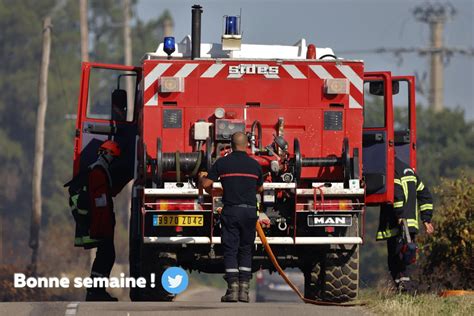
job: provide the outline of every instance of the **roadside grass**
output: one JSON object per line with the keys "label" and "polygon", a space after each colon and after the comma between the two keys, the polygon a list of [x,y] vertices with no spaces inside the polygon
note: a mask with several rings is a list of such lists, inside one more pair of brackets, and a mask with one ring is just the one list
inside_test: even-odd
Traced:
{"label": "roadside grass", "polygon": [[372,289],[361,290],[361,299],[367,303],[367,308],[373,313],[377,315],[395,315],[414,316],[437,315],[469,316],[474,315],[474,296],[455,296],[443,298],[435,294],[422,294],[414,296],[399,294],[395,294],[388,291],[383,291]]}

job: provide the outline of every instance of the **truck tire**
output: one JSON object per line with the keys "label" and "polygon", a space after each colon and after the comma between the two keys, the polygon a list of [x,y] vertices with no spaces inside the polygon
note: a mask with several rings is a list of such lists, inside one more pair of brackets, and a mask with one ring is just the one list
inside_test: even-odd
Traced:
{"label": "truck tire", "polygon": [[[142,277],[147,280],[145,288],[130,288],[129,298],[133,301],[172,301],[175,296],[167,292],[161,285],[161,275],[169,266],[176,266],[176,254],[171,252],[166,252],[166,250],[144,245],[142,241],[142,234],[140,230],[141,225],[140,198],[132,198],[132,207],[130,220],[129,239],[129,262],[130,276],[136,279]],[[150,288],[150,274],[155,272],[155,288]]]}
{"label": "truck tire", "polygon": [[312,270],[305,273],[305,297],[307,298],[333,302],[346,302],[357,298],[359,286],[359,247],[355,244],[352,248],[346,249],[337,249],[335,252],[327,253],[325,259],[315,264]]}
{"label": "truck tire", "polygon": [[[356,299],[358,295],[359,285],[359,245],[337,245],[327,249],[325,253],[309,267],[304,270],[305,284],[305,298],[334,302],[345,302]],[[349,230],[347,235],[353,234],[358,228],[358,224],[357,217],[353,217],[355,225]]]}
{"label": "truck tire", "polygon": [[[161,284],[161,277],[164,271],[169,267],[176,266],[176,255],[173,253],[158,251],[154,249],[146,249],[142,246],[140,262],[138,263],[140,276],[146,279],[146,288],[134,288],[130,295],[131,301],[172,301],[175,297],[175,295],[171,294],[164,289]],[[151,287],[151,273],[155,273],[154,287]]]}

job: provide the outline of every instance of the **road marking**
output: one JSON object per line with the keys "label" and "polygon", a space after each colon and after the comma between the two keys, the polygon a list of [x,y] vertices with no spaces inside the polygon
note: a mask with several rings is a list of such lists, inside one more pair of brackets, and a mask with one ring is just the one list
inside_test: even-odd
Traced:
{"label": "road marking", "polygon": [[65,315],[76,315],[79,302],[71,302],[73,303],[69,303],[66,308]]}

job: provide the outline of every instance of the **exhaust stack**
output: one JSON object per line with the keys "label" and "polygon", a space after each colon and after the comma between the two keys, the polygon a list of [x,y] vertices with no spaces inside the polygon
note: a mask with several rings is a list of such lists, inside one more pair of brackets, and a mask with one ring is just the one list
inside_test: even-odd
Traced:
{"label": "exhaust stack", "polygon": [[203,11],[201,6],[199,5],[196,5],[192,6],[192,22],[191,43],[192,41],[191,59],[199,58],[201,57],[200,53],[201,41],[201,15]]}

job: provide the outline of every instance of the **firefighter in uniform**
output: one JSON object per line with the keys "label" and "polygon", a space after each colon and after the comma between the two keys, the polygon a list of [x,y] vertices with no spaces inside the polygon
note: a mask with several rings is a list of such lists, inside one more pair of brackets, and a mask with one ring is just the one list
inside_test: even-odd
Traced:
{"label": "firefighter in uniform", "polygon": [[434,232],[434,228],[431,222],[433,210],[433,201],[430,192],[412,168],[397,158],[395,158],[395,169],[394,204],[381,207],[379,227],[376,240],[387,240],[388,260],[388,266],[392,277],[398,290],[402,292],[412,292],[416,290],[414,285],[410,278],[410,269],[402,258],[401,251],[401,227],[402,219],[406,219],[409,232],[413,242],[419,230],[419,217],[423,223],[426,231],[429,235]]}
{"label": "firefighter in uniform", "polygon": [[261,166],[253,159],[247,155],[248,140],[247,135],[240,131],[232,135],[232,153],[216,161],[206,177],[201,175],[200,184],[209,192],[212,187],[213,182],[220,180],[223,190],[223,196],[222,200],[224,205],[221,215],[222,231],[222,241],[224,256],[225,276],[228,286],[226,293],[221,299],[222,302],[249,302],[249,282],[252,276],[252,249],[255,240],[257,216],[256,205],[257,205],[256,194],[262,191],[263,180]]}
{"label": "firefighter in uniform", "polygon": [[[115,222],[115,216],[112,197],[116,195],[114,191],[110,169],[110,165],[113,160],[120,156],[121,152],[118,143],[107,139],[99,148],[97,161],[89,167],[88,185],[90,212],[90,237],[97,241],[97,253],[91,269],[91,278],[98,277],[109,277],[115,261],[114,232]],[[105,288],[91,288],[87,290],[86,301],[117,301],[117,298],[111,296],[106,292]]]}

